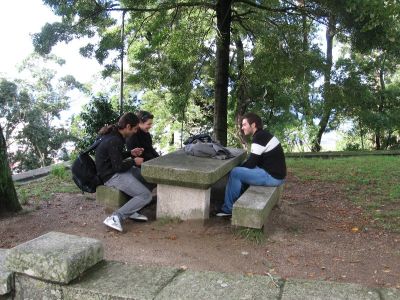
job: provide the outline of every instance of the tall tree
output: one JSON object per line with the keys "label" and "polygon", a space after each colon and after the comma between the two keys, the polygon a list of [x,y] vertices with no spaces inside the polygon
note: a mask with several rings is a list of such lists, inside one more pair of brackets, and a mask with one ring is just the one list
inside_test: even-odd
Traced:
{"label": "tall tree", "polygon": [[[162,48],[159,52],[153,51],[155,46],[170,48],[169,44],[176,44],[175,48],[179,53],[178,46],[187,49],[187,44],[191,44],[193,35],[188,30],[186,42],[176,38],[176,29],[181,32],[183,23],[194,15],[198,14],[197,23],[201,29],[206,25],[210,30],[217,29],[212,40],[208,36],[198,48],[208,45],[214,52],[215,62],[212,58],[208,62],[216,67],[212,76],[214,103],[214,134],[225,145],[227,130],[227,109],[231,80],[230,74],[231,34],[235,23],[243,27],[248,34],[260,27],[271,28],[282,24],[281,20],[296,18],[303,23],[303,51],[307,51],[307,37],[309,24],[314,20],[327,24],[332,20],[344,32],[350,36],[355,45],[367,45],[360,42],[366,33],[375,33],[382,29],[379,23],[388,7],[392,8],[394,1],[386,1],[383,8],[379,7],[379,1],[351,0],[330,1],[326,0],[282,1],[275,0],[271,1],[224,0],[210,1],[177,1],[167,0],[163,1],[129,0],[120,1],[106,0],[90,2],[79,0],[72,3],[58,0],[45,0],[55,13],[63,17],[62,23],[46,24],[41,33],[34,36],[35,49],[42,53],[48,53],[53,45],[60,41],[68,42],[73,38],[84,36],[93,36],[96,32],[101,38],[97,45],[89,45],[81,51],[87,56],[93,55],[101,62],[105,61],[111,50],[119,50],[121,46],[119,31],[111,12],[129,12],[129,21],[126,27],[129,39],[128,46],[138,40],[142,41],[147,40],[147,54],[151,56],[148,60],[160,58],[161,60],[174,57],[166,55]],[[198,72],[193,70],[202,63],[184,59],[178,60],[174,58],[161,67],[168,67],[156,77],[171,75],[170,85],[161,85],[162,90],[168,88],[174,97],[172,102],[185,110],[187,98],[192,97],[191,88],[202,85],[198,81]],[[309,124],[318,117],[322,119],[315,138],[316,150],[319,146],[320,138],[331,120],[333,100],[329,100],[333,86],[329,79],[333,76],[326,71],[322,95],[327,98],[326,105],[322,110],[316,107],[314,111],[324,111],[324,115],[310,117],[310,105],[306,105],[304,111],[308,113],[307,118]],[[108,71],[116,70],[115,65],[119,57],[114,57],[114,64],[106,66]],[[328,53],[326,59],[326,69],[331,65]],[[303,73],[307,77],[313,72],[308,69],[305,73],[303,67]],[[308,90],[306,81],[303,89],[303,97]],[[328,25],[330,34],[335,33],[332,26]],[[188,57],[193,57],[195,53],[188,52]],[[259,18],[258,12],[264,13],[263,17]],[[189,76],[177,76],[177,74],[183,74]],[[211,22],[204,24],[209,18]],[[184,79],[176,82],[177,78]],[[394,14],[385,14],[390,17]],[[274,50],[280,51],[279,47]]]}
{"label": "tall tree", "polygon": [[5,212],[14,212],[18,211],[22,209],[17,197],[17,196],[12,178],[7,155],[7,148],[3,133],[2,128],[0,124],[0,213]]}
{"label": "tall tree", "polygon": [[69,107],[69,92],[73,90],[81,90],[85,88],[71,76],[58,77],[56,66],[62,65],[64,61],[53,56],[43,58],[33,54],[23,62],[20,69],[20,76],[25,78],[9,81],[4,79],[0,80],[0,112],[2,116],[0,122],[5,130],[5,137],[7,145],[13,143],[16,150],[9,156],[18,171],[27,170],[48,165],[53,161],[53,156],[63,143],[72,138],[67,129],[53,122],[60,117],[60,113]]}

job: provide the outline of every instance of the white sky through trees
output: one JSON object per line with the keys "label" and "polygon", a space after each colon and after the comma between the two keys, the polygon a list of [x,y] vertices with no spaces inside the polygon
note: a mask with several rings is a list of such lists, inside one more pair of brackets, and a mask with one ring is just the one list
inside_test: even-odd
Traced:
{"label": "white sky through trees", "polygon": [[[51,23],[60,19],[52,13],[49,7],[45,6],[41,0],[14,0],[10,1],[1,1],[0,18],[0,37],[1,41],[0,60],[0,77],[5,77],[11,80],[18,77],[17,64],[20,64],[33,50],[31,35],[40,32],[43,25],[47,22]],[[78,41],[72,41],[67,45],[61,44],[54,47],[52,53],[66,60],[66,64],[63,67],[63,73],[75,76],[77,80],[84,82],[89,81],[94,73],[100,70],[99,64],[94,60],[83,58],[79,53],[79,47],[81,43]]]}

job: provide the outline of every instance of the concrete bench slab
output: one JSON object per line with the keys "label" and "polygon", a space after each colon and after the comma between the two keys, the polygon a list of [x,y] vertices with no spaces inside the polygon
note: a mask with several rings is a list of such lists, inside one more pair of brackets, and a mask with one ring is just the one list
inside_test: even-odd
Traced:
{"label": "concrete bench slab", "polygon": [[232,218],[232,225],[261,229],[265,223],[268,216],[274,206],[278,204],[279,199],[283,189],[283,185],[277,187],[255,186],[250,186],[233,205]]}
{"label": "concrete bench slab", "polygon": [[102,244],[100,241],[94,239],[75,236],[57,232],[50,232],[37,238],[19,245],[9,250],[6,260],[6,266],[11,271],[21,273],[44,280],[66,284],[103,259],[104,252]]}
{"label": "concrete bench slab", "polygon": [[237,274],[228,274],[212,272],[204,272],[186,271],[173,279],[173,281],[160,292],[155,299],[206,299],[210,300],[215,299],[279,299],[280,288],[275,285],[269,277],[257,275],[248,276]]}
{"label": "concrete bench slab", "polygon": [[400,289],[390,288],[386,288],[388,289],[379,289],[379,292],[382,298],[380,299],[385,300],[396,300],[400,299]]}
{"label": "concrete bench slab", "polygon": [[13,273],[7,269],[5,265],[5,261],[8,251],[7,249],[0,249],[0,295],[5,295],[11,292],[12,286],[12,277]]}
{"label": "concrete bench slab", "polygon": [[354,284],[346,284],[333,282],[323,281],[288,280],[287,280],[284,287],[281,300],[294,300],[303,299],[326,300],[338,300],[342,299],[345,300],[349,299],[356,300],[379,300],[380,296],[376,290]]}
{"label": "concrete bench slab", "polygon": [[142,165],[141,174],[148,182],[157,183],[157,218],[164,217],[176,217],[183,220],[196,219],[208,219],[209,215],[210,199],[211,186],[217,182],[222,178],[234,167],[238,165],[245,159],[246,155],[245,151],[241,149],[228,148],[235,157],[225,160],[191,156],[180,150],[146,162]]}
{"label": "concrete bench slab", "polygon": [[122,192],[114,188],[105,186],[106,185],[101,185],[96,188],[96,202],[104,206],[107,212],[112,212],[116,210],[125,204],[129,199],[127,195],[126,195]]}
{"label": "concrete bench slab", "polygon": [[70,285],[63,288],[64,299],[154,299],[161,289],[167,285],[180,271],[177,269],[171,268],[143,267],[135,265],[131,265],[119,262],[102,262],[97,265],[87,272],[84,277],[72,282]]}
{"label": "concrete bench slab", "polygon": [[207,189],[230,171],[234,167],[240,164],[246,158],[246,153],[243,149],[228,148],[235,157],[225,160],[214,159],[212,158],[197,157],[185,154],[184,150],[179,150],[146,162],[142,164],[141,172],[142,176],[149,182],[169,185],[203,189]]}

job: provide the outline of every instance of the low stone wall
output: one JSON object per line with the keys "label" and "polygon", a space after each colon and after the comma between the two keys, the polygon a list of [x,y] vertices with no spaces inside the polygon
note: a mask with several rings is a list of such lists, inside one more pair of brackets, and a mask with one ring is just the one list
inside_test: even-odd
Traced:
{"label": "low stone wall", "polygon": [[54,232],[51,232],[42,236],[10,249],[0,249],[0,299],[47,299],[51,300],[76,299],[188,299],[348,299],[380,299],[389,300],[400,299],[400,291],[395,289],[372,289],[358,285],[319,281],[291,280],[284,280],[270,276],[234,274],[211,272],[201,272],[165,267],[146,267],[103,260],[103,246],[98,240]]}
{"label": "low stone wall", "polygon": [[393,156],[400,155],[400,150],[378,150],[374,151],[335,151],[313,152],[303,152],[295,153],[297,152],[289,153],[285,153],[286,158],[334,158],[346,157],[369,156],[376,156],[376,155],[380,156],[384,155],[385,156]]}

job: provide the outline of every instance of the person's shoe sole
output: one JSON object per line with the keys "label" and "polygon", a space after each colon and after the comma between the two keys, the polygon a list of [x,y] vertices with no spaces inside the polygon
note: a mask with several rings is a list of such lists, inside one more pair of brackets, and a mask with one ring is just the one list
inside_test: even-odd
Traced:
{"label": "person's shoe sole", "polygon": [[231,214],[220,212],[221,213],[217,213],[216,216],[219,217],[229,217],[233,215]]}
{"label": "person's shoe sole", "polygon": [[120,228],[116,226],[114,226],[111,224],[106,223],[106,221],[103,221],[103,224],[106,225],[106,226],[118,231],[121,232],[123,231],[122,228]]}
{"label": "person's shoe sole", "polygon": [[146,216],[139,214],[136,215],[138,216],[129,216],[129,219],[134,220],[132,221],[146,222],[148,221],[148,218]]}

